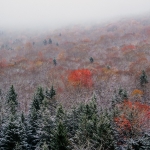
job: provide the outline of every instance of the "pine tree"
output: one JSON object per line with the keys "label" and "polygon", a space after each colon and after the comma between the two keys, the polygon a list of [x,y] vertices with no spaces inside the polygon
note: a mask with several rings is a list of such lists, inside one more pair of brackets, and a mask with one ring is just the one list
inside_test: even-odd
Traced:
{"label": "pine tree", "polygon": [[3,119],[5,115],[5,106],[4,95],[1,89],[0,90],[0,129],[1,127],[1,126]]}
{"label": "pine tree", "polygon": [[50,92],[50,98],[52,99],[56,94],[55,90],[54,89],[52,85]]}
{"label": "pine tree", "polygon": [[148,82],[147,76],[144,70],[143,70],[141,75],[140,78],[140,85],[143,86],[147,84]]}
{"label": "pine tree", "polygon": [[82,108],[83,106],[81,113],[80,112],[79,128],[77,131],[76,137],[78,138],[79,145],[86,144],[87,144],[88,140],[92,139],[94,134],[96,133],[97,125],[97,109],[96,105],[95,96],[92,101],[90,103],[86,104],[83,105]]}
{"label": "pine tree", "polygon": [[56,122],[57,124],[60,120],[61,121],[65,120],[66,115],[62,107],[62,105],[61,105],[57,108],[56,117]]}
{"label": "pine tree", "polygon": [[51,149],[53,135],[53,131],[55,126],[54,125],[54,116],[51,116],[51,110],[49,108],[49,104],[47,99],[44,99],[43,104],[41,108],[39,114],[40,112],[41,116],[39,122],[38,131],[37,131],[39,138],[38,147],[43,147],[41,146],[46,144],[49,149]]}
{"label": "pine tree", "polygon": [[16,117],[15,119],[13,115],[11,115],[8,121],[2,124],[2,130],[1,134],[2,138],[0,140],[0,146],[1,150],[11,150],[15,148],[16,144],[16,142],[18,142],[19,141],[18,128],[19,130],[18,125],[16,121]]}
{"label": "pine tree", "polygon": [[7,94],[6,99],[6,115],[4,119],[3,118],[2,129],[0,139],[0,146],[2,150],[8,150],[17,149],[19,147],[25,150],[28,149],[27,139],[25,127],[23,121],[20,116],[17,109],[18,106],[17,95],[15,91],[13,86],[11,86],[10,89]]}
{"label": "pine tree", "polygon": [[148,83],[148,79],[146,74],[144,70],[143,70],[141,75],[140,78],[140,84],[144,93],[143,97],[143,101],[145,101],[146,103],[147,98],[147,94],[146,96],[147,91],[146,84]]}
{"label": "pine tree", "polygon": [[50,110],[51,115],[54,115],[56,113],[57,101],[55,97],[56,93],[54,87],[53,89],[53,85],[50,90],[46,89],[45,94],[45,96],[48,101],[47,100],[48,104],[48,107]]}
{"label": "pine tree", "polygon": [[47,45],[47,41],[46,38],[43,42],[44,45]]}
{"label": "pine tree", "polygon": [[108,109],[101,111],[101,112],[98,118],[97,123],[96,132],[93,136],[93,147],[98,148],[100,148],[102,145],[103,149],[109,149],[114,150],[114,131],[112,125],[112,115],[110,111],[110,114],[107,110]]}
{"label": "pine tree", "polygon": [[37,144],[39,141],[39,137],[37,129],[39,128],[39,121],[41,117],[40,110],[41,109],[44,98],[43,89],[40,87],[39,87],[34,95],[34,97],[30,107],[30,109],[28,117],[28,129],[27,133],[28,137],[28,141],[30,148],[34,150],[35,149]]}
{"label": "pine tree", "polygon": [[7,108],[11,111],[9,112],[13,114],[16,113],[18,105],[17,96],[17,95],[13,86],[14,85],[12,85],[9,90],[6,96],[6,102]]}
{"label": "pine tree", "polygon": [[49,42],[49,44],[52,44],[52,41],[50,37]]}
{"label": "pine tree", "polygon": [[44,100],[44,95],[42,87],[38,87],[36,92],[34,96],[34,99],[37,99],[40,105],[41,103],[42,105],[42,101]]}
{"label": "pine tree", "polygon": [[55,57],[53,60],[53,63],[56,67],[57,63]]}
{"label": "pine tree", "polygon": [[6,107],[5,112],[5,114],[4,121],[8,119],[11,114],[14,118],[16,118],[18,117],[17,107],[18,108],[17,93],[16,93],[14,88],[13,85],[12,85],[8,91],[6,95],[5,104],[5,109]]}
{"label": "pine tree", "polygon": [[46,90],[45,94],[46,96],[46,98],[51,99],[56,95],[56,93],[53,87],[53,85],[50,90]]}
{"label": "pine tree", "polygon": [[38,133],[37,128],[38,130],[40,116],[39,111],[35,109],[32,107],[29,112],[27,126],[27,136],[28,142],[30,149],[34,149],[33,150],[35,149],[37,144],[39,141],[39,137],[37,131]]}
{"label": "pine tree", "polygon": [[9,90],[6,97],[7,103],[13,102],[15,105],[18,105],[17,99],[17,95],[13,86],[14,85],[12,85]]}
{"label": "pine tree", "polygon": [[19,118],[19,125],[20,139],[20,143],[18,143],[20,147],[24,150],[28,150],[29,148],[27,137],[27,126],[26,128],[27,123],[26,119],[23,112],[22,112]]}
{"label": "pine tree", "polygon": [[73,139],[75,135],[77,130],[78,130],[79,126],[79,121],[80,113],[79,108],[73,108],[72,111],[67,113],[66,123],[68,135],[70,139]]}
{"label": "pine tree", "polygon": [[35,92],[33,100],[31,106],[32,107],[34,107],[32,108],[38,110],[36,111],[40,110],[40,106],[42,103],[44,99],[44,95],[43,90],[41,87],[38,87],[36,93]]}
{"label": "pine tree", "polygon": [[40,110],[40,104],[38,100],[39,99],[37,99],[34,97],[31,107],[32,111],[33,110],[35,109],[36,111]]}
{"label": "pine tree", "polygon": [[1,150],[8,150],[17,149],[19,147],[24,150],[27,150],[28,149],[27,138],[25,128],[22,122],[16,118],[17,117],[11,114],[8,121],[5,121],[2,125],[2,130],[1,134],[0,143]]}
{"label": "pine tree", "polygon": [[56,142],[55,146],[55,150],[68,150],[69,142],[68,141],[66,128],[62,121],[59,121],[59,123],[57,125],[56,131],[54,137],[55,135],[55,142]]}
{"label": "pine tree", "polygon": [[94,60],[91,56],[90,58],[90,62],[93,63],[94,61]]}
{"label": "pine tree", "polygon": [[65,121],[66,119],[66,115],[62,107],[63,106],[59,106],[57,110],[55,122],[54,136],[53,138],[52,149],[55,150],[68,150],[69,146],[69,143],[67,133],[66,125]]}

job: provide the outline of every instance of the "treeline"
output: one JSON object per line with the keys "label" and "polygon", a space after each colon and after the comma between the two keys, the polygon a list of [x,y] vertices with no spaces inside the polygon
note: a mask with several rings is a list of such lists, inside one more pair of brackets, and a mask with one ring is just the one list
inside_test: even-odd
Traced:
{"label": "treeline", "polygon": [[[135,117],[139,121],[138,115],[134,116],[134,111],[131,112],[126,110],[130,108],[131,103],[128,99],[128,96],[126,91],[122,89],[116,92],[112,101],[112,105],[109,109],[98,106],[97,103],[95,94],[93,94],[90,102],[86,103],[82,103],[78,106],[74,107],[69,110],[65,110],[55,99],[56,93],[52,85],[51,90],[44,90],[43,88],[39,87],[35,93],[29,110],[28,114],[25,114],[19,110],[19,104],[17,98],[17,93],[12,85],[4,98],[3,94],[1,90],[1,102],[0,109],[1,113],[0,132],[0,149],[3,150],[74,150],[117,150],[121,149],[134,150],[150,150],[150,134],[142,129],[142,126],[138,127],[136,122],[135,124]],[[149,112],[149,106],[146,107],[146,105],[138,103],[141,107],[144,112]],[[130,116],[126,119],[125,116],[126,112]],[[122,118],[122,111],[125,114]],[[127,109],[121,109],[126,107],[127,105]],[[133,106],[135,107],[136,102]]]}

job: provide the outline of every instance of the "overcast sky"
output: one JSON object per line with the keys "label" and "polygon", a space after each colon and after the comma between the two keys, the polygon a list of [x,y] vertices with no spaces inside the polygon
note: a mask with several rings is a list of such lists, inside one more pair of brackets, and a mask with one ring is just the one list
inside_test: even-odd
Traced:
{"label": "overcast sky", "polygon": [[88,22],[100,22],[106,20],[108,20],[114,18],[130,16],[134,15],[136,16],[141,15],[145,13],[150,13],[150,0],[0,0],[0,27],[11,27],[22,28],[29,27],[33,28],[40,27],[46,27],[48,26],[53,28],[57,28],[62,26],[66,26],[72,24],[76,24]]}

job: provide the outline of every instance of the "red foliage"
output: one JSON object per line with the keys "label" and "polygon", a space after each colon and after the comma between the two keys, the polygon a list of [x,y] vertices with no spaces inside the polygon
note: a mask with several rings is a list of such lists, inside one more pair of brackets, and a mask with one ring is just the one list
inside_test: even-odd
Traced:
{"label": "red foliage", "polygon": [[139,102],[135,102],[133,106],[137,109],[139,109],[137,110],[141,113],[146,113],[150,110],[150,106],[149,106],[145,104],[143,104]]}
{"label": "red foliage", "polygon": [[146,112],[150,111],[150,106],[149,106],[145,104],[139,103],[141,102],[136,102],[132,103],[132,102],[128,100],[129,101],[124,101],[124,106],[125,106],[133,110],[134,109],[139,110],[137,111],[141,114],[142,113],[148,113]]}
{"label": "red foliage", "polygon": [[119,128],[120,131],[120,128],[124,130],[125,131],[130,131],[132,129],[133,131],[133,129],[137,131],[141,131],[141,128],[145,128],[145,126],[148,130],[150,115],[150,106],[145,104],[143,104],[139,102],[131,102],[130,100],[126,100],[120,105],[119,106],[121,114],[119,115],[115,118],[114,119],[115,122]]}
{"label": "red foliage", "polygon": [[75,70],[70,73],[68,77],[68,79],[71,84],[75,86],[79,86],[90,87],[93,85],[92,76],[92,74],[90,70],[86,69],[78,69],[80,70]]}
{"label": "red foliage", "polygon": [[121,48],[122,51],[131,50],[135,50],[137,48],[135,46],[130,44],[131,45],[126,45]]}
{"label": "red foliage", "polygon": [[129,120],[123,115],[122,115],[119,117],[114,118],[115,123],[120,127],[118,128],[120,128],[127,131],[127,130],[130,131],[131,129],[131,124]]}
{"label": "red foliage", "polygon": [[123,106],[125,106],[131,109],[132,109],[132,105],[133,105],[131,101],[130,100],[126,101],[126,99],[123,103]]}
{"label": "red foliage", "polygon": [[6,59],[2,59],[1,61],[0,59],[0,68],[8,67],[6,66],[8,65]]}

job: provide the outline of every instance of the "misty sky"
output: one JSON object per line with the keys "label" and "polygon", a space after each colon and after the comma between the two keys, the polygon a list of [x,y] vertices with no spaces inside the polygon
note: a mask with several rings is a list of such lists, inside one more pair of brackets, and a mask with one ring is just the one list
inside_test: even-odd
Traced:
{"label": "misty sky", "polygon": [[110,19],[114,18],[130,16],[134,15],[136,16],[141,15],[145,13],[150,13],[150,0],[0,0],[0,27],[19,28],[33,28],[46,27],[55,28],[72,24],[89,23],[108,21]]}

